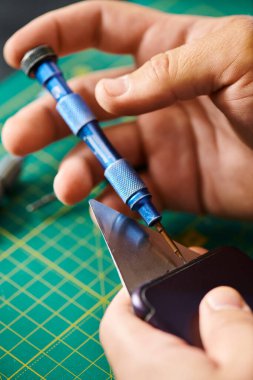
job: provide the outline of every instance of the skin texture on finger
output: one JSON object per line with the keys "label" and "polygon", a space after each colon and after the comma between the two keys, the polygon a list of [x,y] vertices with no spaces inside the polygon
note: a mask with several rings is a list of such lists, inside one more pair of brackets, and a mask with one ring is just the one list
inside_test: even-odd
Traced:
{"label": "skin texture on finger", "polygon": [[252,149],[248,148],[237,136],[230,124],[221,111],[217,109],[208,97],[200,97],[190,101],[181,102],[161,110],[138,117],[138,123],[147,160],[148,173],[156,187],[162,208],[174,210],[185,210],[204,213],[209,212],[218,215],[224,215],[237,217],[252,218],[253,202],[252,204],[253,172],[250,162],[253,158]]}
{"label": "skin texture on finger", "polygon": [[213,359],[222,369],[226,374],[226,378],[247,380],[252,378],[253,374],[252,351],[253,353],[253,316],[251,311],[237,291],[231,288],[225,287],[219,287],[208,293],[202,301],[200,307],[200,330],[201,336],[207,355]]}
{"label": "skin texture on finger", "polygon": [[[95,156],[83,142],[81,142],[65,157],[61,164],[57,175],[54,182],[54,189],[57,196],[64,204],[73,204],[80,201],[89,194],[92,189],[104,178],[103,173],[104,172],[100,164]],[[133,166],[138,166],[143,164],[144,156],[141,145],[139,131],[134,122],[131,122],[113,126],[104,130],[105,134],[114,146],[116,146],[120,154],[126,158]]]}
{"label": "skin texture on finger", "polygon": [[30,49],[41,44],[46,44],[52,47],[58,55],[65,55],[86,48],[93,47],[110,52],[119,53],[133,53],[136,49],[140,40],[145,32],[158,18],[163,17],[161,12],[135,5],[122,2],[108,1],[85,1],[54,11],[50,12],[34,20],[26,26],[21,29],[10,38],[6,44],[4,50],[4,56],[8,63],[14,67],[18,68],[23,55]]}
{"label": "skin texture on finger", "polygon": [[[138,124],[148,177],[154,183],[161,206],[168,209],[181,210],[252,219],[253,215],[253,168],[251,164],[253,157],[252,149],[245,146],[234,131],[236,127],[214,104],[209,97],[203,96],[187,101],[176,102],[173,106],[138,117]],[[86,21],[86,26],[81,26],[79,30],[83,32],[90,22],[95,23],[96,31],[101,38],[95,38],[94,42],[103,49],[109,44],[124,49],[129,48],[124,43],[124,39],[139,46],[132,46],[137,65],[141,65],[155,54],[185,44],[198,43],[201,38],[220,31],[228,23],[233,23],[234,35],[230,38],[233,47],[237,38],[252,41],[251,34],[250,18],[245,19],[231,18],[194,18],[187,16],[168,15],[129,4],[103,1],[78,3],[75,8],[66,8],[63,18],[62,9],[41,17],[16,34],[5,47],[11,62],[18,64],[17,48],[20,52],[29,41],[30,36],[36,40],[36,44],[48,42],[43,37],[55,39],[54,19],[61,23],[61,28],[67,30],[69,14]],[[7,148],[17,153],[26,154],[28,145],[30,151],[40,148],[39,139],[33,134],[28,143],[27,134],[23,135],[21,131],[17,132],[18,139],[14,138],[15,144],[11,142],[11,128],[9,128],[9,136],[3,139],[10,142]],[[56,132],[49,131],[44,136],[41,125],[37,132],[44,145],[56,137]],[[243,57],[243,69],[245,66],[245,49],[239,49],[239,43],[234,50],[240,59]],[[123,22],[116,35],[114,25],[110,16],[115,11],[114,18]],[[231,105],[224,92],[219,102],[226,102],[231,116]],[[247,43],[246,67],[251,59],[251,45]],[[86,37],[82,34],[78,41],[84,48],[87,42]],[[226,76],[231,74],[231,66],[228,65],[223,81],[229,80]],[[101,28],[96,27],[100,24],[94,15],[97,11],[101,16]],[[129,34],[129,20],[133,20],[137,20],[131,29],[131,38]],[[248,120],[245,113],[238,108],[237,114]],[[128,10],[124,13],[116,4],[123,4]],[[127,23],[127,31],[122,38],[120,32]],[[237,99],[233,106],[234,111],[240,103]],[[64,133],[68,130],[64,126],[58,129]],[[232,102],[237,91],[234,87]],[[249,89],[253,82],[250,80],[248,91],[252,93]],[[92,33],[87,33],[87,39],[91,37]],[[126,17],[126,24],[120,18]],[[69,39],[66,44],[71,48]],[[29,127],[24,124],[24,130]],[[227,63],[227,56],[223,59]],[[47,28],[41,31],[42,26]],[[241,60],[238,64],[241,69]],[[139,21],[143,17],[145,21]],[[73,21],[70,28],[73,29]],[[115,41],[119,41],[120,47]],[[249,107],[252,118],[251,107]]]}
{"label": "skin texture on finger", "polygon": [[[212,94],[238,81],[243,76],[252,71],[252,61],[253,47],[251,41],[253,30],[253,20],[246,18],[242,21],[233,21],[233,18],[228,18],[221,29],[216,30],[192,42],[156,55],[146,62],[142,66],[132,73],[116,80],[105,80],[99,83],[96,89],[96,95],[99,102],[103,107],[112,113],[119,114],[140,114],[162,108],[180,100],[191,99],[200,95]],[[238,45],[240,49],[242,64],[238,66]],[[234,38],[236,32],[241,25],[242,32],[238,37]],[[247,23],[251,25],[251,31],[247,27]],[[213,53],[219,50],[219,54]],[[250,91],[247,96],[250,97]]]}
{"label": "skin texture on finger", "polygon": [[[247,72],[237,81],[233,84],[223,89],[216,94],[213,95],[212,98],[215,104],[222,110],[224,114],[228,116],[233,128],[241,140],[247,145],[252,148],[253,146],[252,119],[252,113],[248,111],[253,107],[252,87],[253,79],[253,70]],[[248,53],[248,57],[253,55],[253,48],[252,51]]]}
{"label": "skin texture on finger", "polygon": [[182,340],[175,336],[163,332],[153,327],[142,321],[133,314],[130,299],[125,290],[121,290],[109,306],[101,323],[100,328],[100,338],[107,357],[114,370],[115,375],[118,380],[134,379],[143,380],[167,380],[168,376],[172,379],[203,380],[203,378],[208,380],[215,379],[217,369],[213,362],[207,358],[201,350],[189,346]]}
{"label": "skin texture on finger", "polygon": [[[202,195],[202,202],[204,209],[214,214],[219,215],[251,219],[252,215],[253,205],[249,196],[253,185],[252,179],[251,166],[247,164],[252,160],[252,149],[246,145],[238,137],[231,123],[220,110],[218,110],[209,98],[203,96],[188,102],[184,102],[185,109],[191,120],[192,130],[196,143],[196,153],[199,171],[199,182],[200,188],[199,194]],[[247,172],[247,177],[244,173]]]}
{"label": "skin texture on finger", "polygon": [[[71,133],[69,128],[56,110],[56,101],[49,95],[45,95],[22,109],[12,117],[8,119],[3,128],[2,133],[2,141],[6,149],[14,154],[22,156],[38,150],[50,144],[55,141],[65,137]],[[87,74],[83,76],[71,80],[69,84],[73,91],[82,96],[99,121],[110,120],[113,116],[100,107],[94,96],[94,89],[98,81],[104,76],[113,77],[129,72],[130,68],[121,68],[117,69],[96,72]]]}
{"label": "skin texture on finger", "polygon": [[[172,210],[181,209],[183,203],[184,209],[189,211],[195,209],[198,213],[203,211],[201,196],[198,192],[199,186],[199,171],[196,152],[196,145],[195,137],[191,129],[191,125],[186,114],[180,105],[176,105],[168,108],[141,116],[138,123],[140,127],[145,153],[148,160],[147,164],[149,176],[156,187],[156,193],[160,200],[161,207]],[[185,192],[187,188],[187,197]]]}

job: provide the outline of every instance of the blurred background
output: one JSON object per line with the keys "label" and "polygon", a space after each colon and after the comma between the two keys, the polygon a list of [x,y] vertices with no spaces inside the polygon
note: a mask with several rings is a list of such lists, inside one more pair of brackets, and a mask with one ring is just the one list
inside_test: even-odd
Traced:
{"label": "blurred background", "polygon": [[79,1],[77,0],[22,0],[22,2],[19,0],[0,0],[0,66],[0,80],[4,79],[6,76],[12,72],[12,69],[8,67],[3,58],[2,52],[5,41],[17,30],[24,25],[34,18],[40,15],[53,9],[59,8],[66,5],[77,2]]}

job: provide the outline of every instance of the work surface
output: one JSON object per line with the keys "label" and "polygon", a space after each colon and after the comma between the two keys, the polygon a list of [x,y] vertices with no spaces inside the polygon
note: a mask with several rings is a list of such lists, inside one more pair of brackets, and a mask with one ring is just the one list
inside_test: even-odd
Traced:
{"label": "work surface", "polygon": [[[61,159],[76,141],[72,136],[26,158],[21,178],[12,196],[4,201],[1,207],[0,232],[1,272],[2,272],[0,321],[1,325],[0,346],[0,373],[2,379],[104,379],[112,379],[113,376],[100,345],[98,334],[99,322],[109,301],[120,287],[117,274],[101,236],[90,220],[88,211],[87,200],[74,207],[66,207],[56,201],[42,209],[30,214],[24,209],[29,203],[52,191],[52,183]],[[186,245],[204,245],[209,248],[225,244],[237,246],[253,255],[252,235],[253,231],[253,224],[230,221],[207,217],[197,217],[180,213],[165,214],[165,224],[167,228],[177,240]],[[241,2],[213,1],[186,1],[162,0],[144,3],[166,11],[184,13],[216,15],[242,13],[253,13],[253,5],[251,0]],[[12,114],[37,96],[40,90],[37,84],[25,78],[22,73],[18,73],[0,84],[0,114],[1,124]],[[130,62],[128,57],[110,56],[93,51],[89,51],[63,59],[61,66],[68,77],[107,67],[114,67]]]}

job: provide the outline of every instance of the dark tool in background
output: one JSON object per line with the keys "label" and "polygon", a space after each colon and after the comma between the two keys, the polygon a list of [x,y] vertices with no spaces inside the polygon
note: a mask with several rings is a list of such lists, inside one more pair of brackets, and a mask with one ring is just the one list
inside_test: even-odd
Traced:
{"label": "dark tool in background", "polygon": [[8,195],[13,189],[20,175],[22,167],[23,159],[24,158],[16,156],[9,154],[7,154],[3,156],[3,157],[0,161],[0,200],[2,200],[4,196]]}
{"label": "dark tool in background", "polygon": [[26,210],[29,212],[33,212],[39,209],[56,200],[58,199],[53,191],[52,193],[46,194],[39,199],[31,203],[26,206]]}
{"label": "dark tool in background", "polygon": [[[0,160],[0,200],[10,195],[13,190],[15,189],[22,170],[24,158],[22,157],[12,155],[7,153]],[[51,202],[57,199],[54,193],[50,193],[45,195],[41,198],[31,203],[26,206],[26,210],[29,212],[33,212]]]}
{"label": "dark tool in background", "polygon": [[[19,29],[35,18],[45,13],[54,9],[58,8],[78,2],[78,0],[49,0],[37,1],[35,6],[34,0],[22,0],[22,13],[20,10],[20,0],[0,0],[0,23],[1,27],[0,38],[0,50],[2,53],[4,45],[9,37],[13,34]],[[5,62],[2,54],[0,54],[0,81],[7,75],[12,73],[13,71]]]}
{"label": "dark tool in background", "polygon": [[121,157],[111,144],[100,127],[96,118],[82,98],[70,89],[56,63],[57,58],[55,53],[50,47],[42,45],[34,48],[26,53],[21,62],[21,66],[23,70],[28,76],[36,78],[51,94],[57,102],[56,108],[74,134],[81,138],[88,146],[99,161],[105,170],[104,175],[124,202],[133,210],[138,212],[148,226],[154,226],[163,237],[176,255],[184,262],[184,259],[178,248],[166,232],[161,222],[161,215],[154,206],[151,200],[151,195],[146,186],[137,173],[124,158]]}
{"label": "dark tool in background", "polygon": [[207,292],[217,286],[231,286],[238,290],[253,309],[253,261],[245,254],[239,250],[231,247],[218,248],[200,256],[182,245],[177,244],[185,259],[185,264],[177,257],[157,232],[143,226],[135,221],[96,201],[91,199],[90,206],[116,266],[122,281],[130,293],[134,310],[138,316],[152,325],[160,329],[174,334],[184,339],[189,343],[201,347],[201,342],[198,327],[198,309],[201,300]]}

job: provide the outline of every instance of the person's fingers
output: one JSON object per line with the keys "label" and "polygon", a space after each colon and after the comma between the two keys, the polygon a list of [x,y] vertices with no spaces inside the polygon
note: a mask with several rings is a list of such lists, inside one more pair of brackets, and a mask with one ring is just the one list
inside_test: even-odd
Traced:
{"label": "person's fingers", "polygon": [[202,247],[196,246],[192,246],[188,248],[191,249],[191,250],[196,252],[200,255],[202,255],[206,253],[207,253],[207,249],[206,249]]}
{"label": "person's fingers", "polygon": [[[166,334],[159,330],[144,322],[133,314],[130,298],[125,289],[122,289],[113,300],[107,309],[100,325],[100,339],[105,351],[106,355],[114,370],[116,376],[125,374],[125,378],[136,378],[139,368],[143,370],[139,378],[148,378],[146,373],[148,368],[147,364],[147,360],[154,360],[153,354],[165,355],[167,350],[171,348],[175,351],[175,347],[181,347],[186,345],[184,341],[177,337],[170,334]],[[165,352],[159,352],[163,348]]]}
{"label": "person's fingers", "polygon": [[[25,155],[40,149],[56,140],[64,137],[70,133],[70,130],[56,110],[56,103],[49,95],[41,97],[22,109],[7,121],[2,131],[2,141],[7,150],[17,155]],[[128,72],[131,68],[120,68],[111,70],[97,72],[88,74],[82,77],[76,78],[70,81],[71,88],[82,96],[90,107],[93,112],[99,120],[109,120],[112,116],[99,106],[94,96],[94,89],[98,81],[103,77],[113,77]]]}
{"label": "person's fingers", "polygon": [[253,370],[252,351],[253,353],[253,316],[249,307],[237,291],[228,287],[220,287],[214,289],[207,294],[202,301],[200,307],[200,331],[203,344],[207,353],[220,367],[225,369],[227,374],[234,375],[231,377],[227,376],[227,378],[242,379],[252,378]]}
{"label": "person's fingers", "polygon": [[[99,183],[103,178],[103,171],[97,159],[94,155],[82,141],[67,155],[61,164],[57,175],[54,182],[54,189],[57,196],[64,204],[73,204],[80,201],[89,194],[93,187]],[[123,156],[134,166],[138,166],[142,165],[145,157],[142,150],[138,127],[135,122],[131,122],[109,127],[104,130],[108,138],[118,151]]]}
{"label": "person's fingers", "polygon": [[46,44],[51,46],[58,55],[65,55],[86,48],[92,47],[116,53],[133,53],[137,47],[145,31],[155,22],[165,16],[161,12],[136,5],[123,2],[107,1],[86,1],[50,12],[34,20],[14,34],[7,42],[4,49],[4,55],[7,62],[18,69],[21,60],[25,53],[30,49],[41,44]]}
{"label": "person's fingers", "polygon": [[168,379],[168,373],[171,379],[207,380],[216,378],[217,373],[216,368],[212,361],[200,350],[190,346],[186,342],[174,335],[162,331],[151,326],[134,315],[131,304],[130,298],[125,289],[122,289],[111,303],[107,309],[100,326],[100,339],[105,351],[107,357],[114,371],[116,378],[121,379],[136,379],[140,380],[157,379]]}
{"label": "person's fingers", "polygon": [[[253,31],[251,18],[236,20],[232,19],[226,22],[223,29],[216,30],[201,38],[154,56],[139,68],[131,73],[115,79],[105,79],[100,81],[96,88],[96,98],[104,109],[115,114],[139,114],[152,111],[170,105],[179,100],[185,100],[195,98],[196,96],[213,94],[235,82],[248,73],[252,72],[252,55],[248,52],[253,49],[251,44]],[[244,61],[238,66],[238,45],[240,49],[240,57]],[[241,31],[238,36],[238,27]]]}

